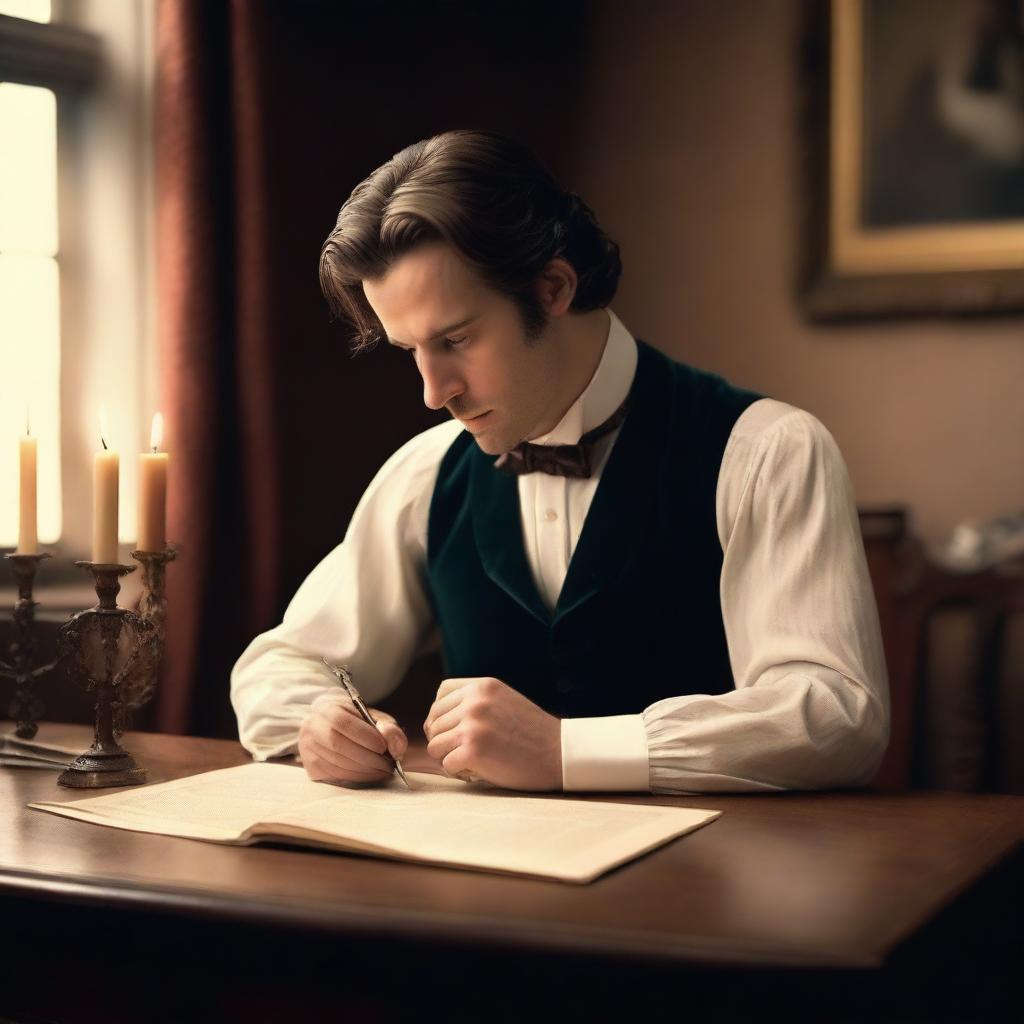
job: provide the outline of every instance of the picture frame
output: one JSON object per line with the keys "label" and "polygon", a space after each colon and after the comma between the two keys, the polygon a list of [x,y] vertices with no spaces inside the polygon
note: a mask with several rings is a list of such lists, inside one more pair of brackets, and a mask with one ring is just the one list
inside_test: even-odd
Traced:
{"label": "picture frame", "polygon": [[996,314],[1024,310],[1024,0],[810,0],[803,40],[805,212],[803,259],[799,283],[799,303],[811,319],[943,314]]}

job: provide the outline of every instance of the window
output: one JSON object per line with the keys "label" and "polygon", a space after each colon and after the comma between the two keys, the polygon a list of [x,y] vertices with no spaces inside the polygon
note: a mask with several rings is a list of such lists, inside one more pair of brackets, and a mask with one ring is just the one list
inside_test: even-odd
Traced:
{"label": "window", "polygon": [[0,85],[0,137],[3,141],[4,157],[0,164],[0,307],[3,327],[0,337],[0,391],[4,443],[0,448],[0,479],[6,483],[0,505],[0,544],[13,545],[17,539],[17,437],[31,420],[33,434],[43,440],[38,469],[39,538],[43,544],[54,544],[61,536],[60,427],[60,359],[56,144],[56,98],[53,90],[3,81]]}
{"label": "window", "polygon": [[45,23],[50,21],[52,16],[52,7],[51,0],[0,0],[0,14],[7,15],[27,20]]}
{"label": "window", "polygon": [[99,447],[98,414],[101,404],[107,407],[112,443],[121,453],[120,538],[126,545],[136,541],[136,453],[146,449],[156,389],[152,339],[152,275],[151,100],[153,89],[155,0],[52,0],[0,0],[0,447],[0,547],[13,546],[18,536],[17,436],[24,431],[27,411],[39,449],[39,542],[59,555],[45,573],[75,576],[72,559],[88,557],[91,545],[92,453]]}

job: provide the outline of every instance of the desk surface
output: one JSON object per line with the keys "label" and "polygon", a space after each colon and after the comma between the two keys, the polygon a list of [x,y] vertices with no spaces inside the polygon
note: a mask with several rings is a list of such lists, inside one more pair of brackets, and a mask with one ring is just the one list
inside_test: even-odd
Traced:
{"label": "desk surface", "polygon": [[[106,828],[27,809],[32,800],[74,800],[84,795],[56,787],[56,772],[0,768],[0,893],[40,899],[102,904],[351,935],[456,941],[504,948],[602,954],[690,964],[876,968],[905,940],[1018,848],[1024,835],[1024,798],[998,795],[842,793],[696,797],[589,796],[585,798],[723,809],[719,820],[583,886],[413,865],[358,856],[275,847],[238,848]],[[156,782],[242,763],[249,759],[236,742],[130,733],[124,742]],[[406,762],[413,769],[430,770],[423,751],[412,750]]]}

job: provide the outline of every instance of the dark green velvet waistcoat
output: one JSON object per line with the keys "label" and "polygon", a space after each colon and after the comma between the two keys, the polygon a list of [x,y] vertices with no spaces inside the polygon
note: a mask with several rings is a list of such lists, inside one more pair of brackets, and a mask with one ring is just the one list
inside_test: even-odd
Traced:
{"label": "dark green velvet waistcoat", "polygon": [[430,595],[442,635],[446,674],[450,677],[496,676],[551,713],[563,718],[638,713],[656,700],[683,694],[725,692],[734,688],[720,608],[719,582],[723,556],[717,532],[715,500],[719,469],[728,437],[740,414],[761,396],[735,388],[720,377],[675,362],[639,341],[639,359],[627,416],[600,479],[553,614],[549,613],[534,584],[524,549],[517,479],[494,468],[495,457],[482,452],[468,432],[461,433],[442,459],[429,513],[427,568]]}

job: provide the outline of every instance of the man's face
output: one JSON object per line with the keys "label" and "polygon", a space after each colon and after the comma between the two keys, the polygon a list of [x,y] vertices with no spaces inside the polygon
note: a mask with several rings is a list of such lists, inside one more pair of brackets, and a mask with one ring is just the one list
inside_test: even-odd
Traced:
{"label": "man's face", "polygon": [[558,420],[558,347],[544,334],[528,343],[519,312],[512,300],[484,284],[453,248],[442,242],[421,246],[397,260],[382,279],[363,281],[364,294],[381,323],[390,343],[410,352],[424,381],[424,403],[431,409],[445,408],[471,432],[482,451],[496,455],[510,450],[522,441],[552,429]]}

